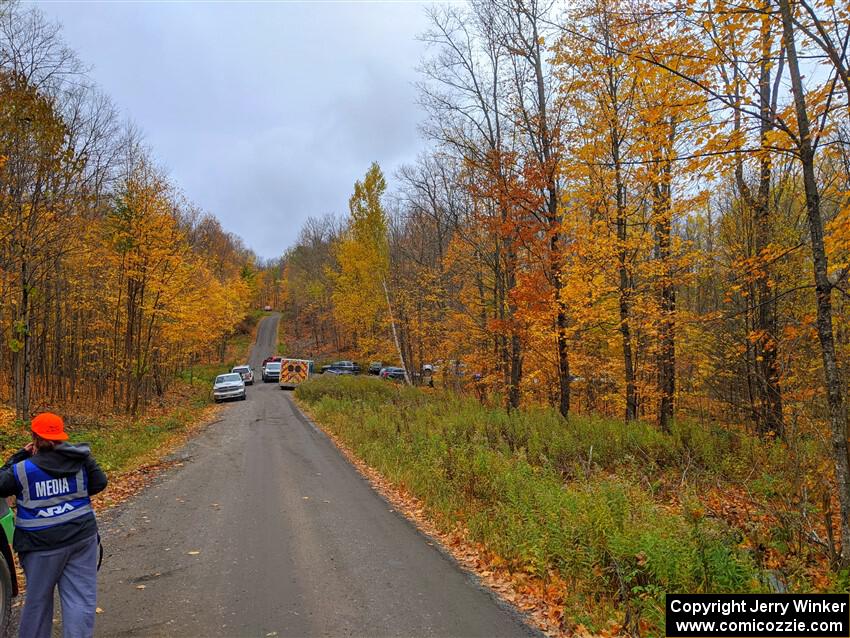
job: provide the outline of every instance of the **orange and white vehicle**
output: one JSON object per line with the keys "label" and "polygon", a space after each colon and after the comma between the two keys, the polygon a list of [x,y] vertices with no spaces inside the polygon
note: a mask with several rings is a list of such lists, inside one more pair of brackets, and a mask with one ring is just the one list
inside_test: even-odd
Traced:
{"label": "orange and white vehicle", "polygon": [[313,370],[313,361],[304,359],[284,358],[281,361],[279,384],[282,389],[294,389],[309,378]]}

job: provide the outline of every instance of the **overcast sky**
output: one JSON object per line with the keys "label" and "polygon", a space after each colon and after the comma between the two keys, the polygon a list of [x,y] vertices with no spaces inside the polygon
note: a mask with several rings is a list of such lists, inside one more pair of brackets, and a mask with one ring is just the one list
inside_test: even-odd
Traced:
{"label": "overcast sky", "polygon": [[278,257],[293,243],[306,216],[345,212],[354,181],[363,175],[372,161],[380,162],[388,178],[400,164],[412,161],[425,144],[416,129],[423,116],[416,103],[416,67],[424,48],[416,38],[427,26],[422,2],[371,3],[294,3],[36,2],[49,18],[60,21],[66,41],[92,69],[91,75],[127,116],[139,125],[156,157],[189,199],[215,215],[262,257]]}

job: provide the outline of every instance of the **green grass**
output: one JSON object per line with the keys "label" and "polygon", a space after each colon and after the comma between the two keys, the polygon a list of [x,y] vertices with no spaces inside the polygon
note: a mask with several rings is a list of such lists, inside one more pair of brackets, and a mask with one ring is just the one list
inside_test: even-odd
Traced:
{"label": "green grass", "polygon": [[[121,472],[133,469],[153,451],[168,443],[174,436],[188,431],[189,426],[197,420],[196,410],[191,407],[180,407],[165,416],[142,418],[131,421],[125,418],[106,418],[96,423],[76,423],[65,426],[73,443],[88,442],[101,466],[106,472]],[[9,453],[19,449],[31,439],[26,427],[18,427],[13,431],[1,431],[0,436],[0,446]]]}
{"label": "green grass", "polygon": [[190,408],[178,408],[166,416],[140,419],[130,424],[106,421],[100,424],[95,424],[72,431],[74,440],[90,442],[101,466],[107,471],[125,471],[136,467],[140,459],[164,445],[175,436],[188,430],[188,426],[197,420],[197,414]]}
{"label": "green grass", "polygon": [[[738,592],[766,590],[765,578],[742,541],[741,531],[705,514],[698,498],[702,489],[717,482],[743,480],[757,469],[767,491],[776,490],[788,459],[784,447],[714,428],[677,423],[669,436],[642,422],[629,425],[597,418],[572,417],[567,423],[550,409],[505,412],[459,396],[432,393],[363,377],[317,378],[297,388],[296,395],[318,420],[350,446],[358,456],[397,485],[401,485],[423,501],[433,520],[446,531],[463,525],[472,541],[481,543],[514,566],[544,578],[555,572],[568,584],[567,610],[574,622],[582,622],[593,631],[602,629],[608,621],[643,618],[653,635],[663,635],[663,592]],[[811,453],[801,445],[800,456]]]}

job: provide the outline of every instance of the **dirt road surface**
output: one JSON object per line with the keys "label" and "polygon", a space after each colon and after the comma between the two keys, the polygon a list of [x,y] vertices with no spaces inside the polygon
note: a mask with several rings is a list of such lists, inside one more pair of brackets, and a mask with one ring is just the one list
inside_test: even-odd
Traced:
{"label": "dirt road surface", "polygon": [[[98,636],[416,636],[535,636],[514,611],[500,604],[377,495],[328,440],[293,405],[289,393],[259,381],[248,389],[248,399],[224,406],[220,419],[175,455],[181,462],[137,497],[100,517],[106,555],[100,576],[97,625]],[[250,361],[259,374],[260,363],[277,345],[278,315],[263,319]]]}

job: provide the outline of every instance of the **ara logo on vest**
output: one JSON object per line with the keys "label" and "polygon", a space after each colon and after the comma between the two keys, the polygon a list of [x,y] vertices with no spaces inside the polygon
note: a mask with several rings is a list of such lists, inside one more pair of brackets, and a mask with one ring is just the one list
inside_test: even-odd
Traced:
{"label": "ara logo on vest", "polygon": [[51,517],[66,513],[75,509],[71,503],[65,503],[65,504],[53,506],[48,508],[40,509],[37,514],[38,517]]}

